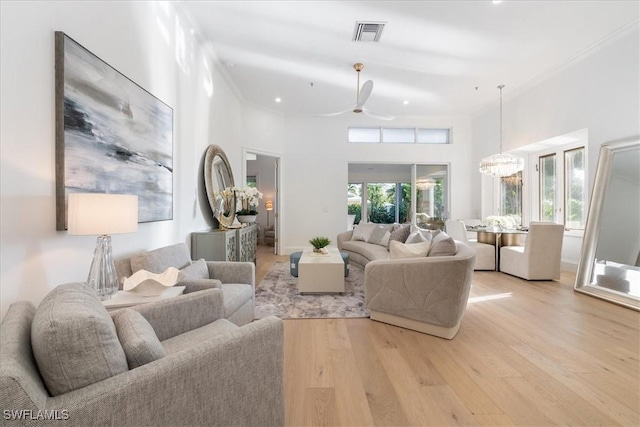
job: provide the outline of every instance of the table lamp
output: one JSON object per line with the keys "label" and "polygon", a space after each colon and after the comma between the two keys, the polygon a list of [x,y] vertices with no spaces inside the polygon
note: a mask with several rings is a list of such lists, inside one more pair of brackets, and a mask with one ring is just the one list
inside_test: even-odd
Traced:
{"label": "table lamp", "polygon": [[273,210],[273,202],[270,200],[269,200],[265,202],[265,208],[267,212],[267,227],[269,227],[269,212]]}
{"label": "table lamp", "polygon": [[134,195],[93,193],[70,193],[68,197],[68,233],[72,235],[98,235],[97,242],[87,281],[87,285],[95,289],[103,300],[108,298],[117,292],[119,287],[116,275],[111,246],[111,234],[129,233],[137,231],[138,221],[138,197]]}

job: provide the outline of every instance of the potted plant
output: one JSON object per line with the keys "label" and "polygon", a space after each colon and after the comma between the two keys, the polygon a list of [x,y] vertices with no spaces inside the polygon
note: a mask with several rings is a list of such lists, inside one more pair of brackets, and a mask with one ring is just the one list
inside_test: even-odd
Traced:
{"label": "potted plant", "polygon": [[319,237],[315,237],[308,242],[314,247],[313,251],[317,253],[328,254],[328,250],[326,248],[331,242],[327,237],[317,236]]}
{"label": "potted plant", "polygon": [[246,187],[242,189],[235,189],[236,197],[239,202],[238,205],[239,210],[236,213],[238,220],[242,223],[251,223],[255,222],[258,213],[257,208],[260,200],[264,195],[254,187]]}

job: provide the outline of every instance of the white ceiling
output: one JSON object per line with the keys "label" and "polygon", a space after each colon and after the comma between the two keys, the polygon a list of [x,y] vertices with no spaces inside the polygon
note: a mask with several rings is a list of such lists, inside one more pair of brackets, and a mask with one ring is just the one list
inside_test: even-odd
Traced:
{"label": "white ceiling", "polygon": [[[497,5],[489,0],[465,1],[185,1],[180,3],[197,23],[196,33],[212,46],[241,97],[247,102],[287,114],[311,115],[343,111],[355,105],[356,74],[352,67],[355,62],[365,63],[361,83],[371,78],[374,82],[373,92],[366,106],[376,112],[401,116],[471,115],[499,101],[498,84],[504,84],[505,98],[558,68],[638,21],[640,6],[639,1],[504,1]],[[380,43],[351,41],[356,21],[387,21]]]}

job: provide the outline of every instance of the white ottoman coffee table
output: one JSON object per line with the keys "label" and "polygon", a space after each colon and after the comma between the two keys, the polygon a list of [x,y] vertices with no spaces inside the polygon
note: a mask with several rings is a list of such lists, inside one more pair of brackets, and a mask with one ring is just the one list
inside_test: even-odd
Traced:
{"label": "white ottoman coffee table", "polygon": [[314,253],[312,248],[304,250],[298,264],[298,289],[300,293],[341,293],[345,291],[344,284],[344,262],[337,247],[327,247],[329,253],[327,255]]}

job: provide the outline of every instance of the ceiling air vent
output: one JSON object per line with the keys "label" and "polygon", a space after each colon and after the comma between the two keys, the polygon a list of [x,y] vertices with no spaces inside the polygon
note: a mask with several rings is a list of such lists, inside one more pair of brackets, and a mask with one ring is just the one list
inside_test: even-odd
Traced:
{"label": "ceiling air vent", "polygon": [[353,39],[353,41],[360,42],[365,42],[370,41],[377,42],[379,41],[386,22],[365,22],[361,21],[356,23]]}

